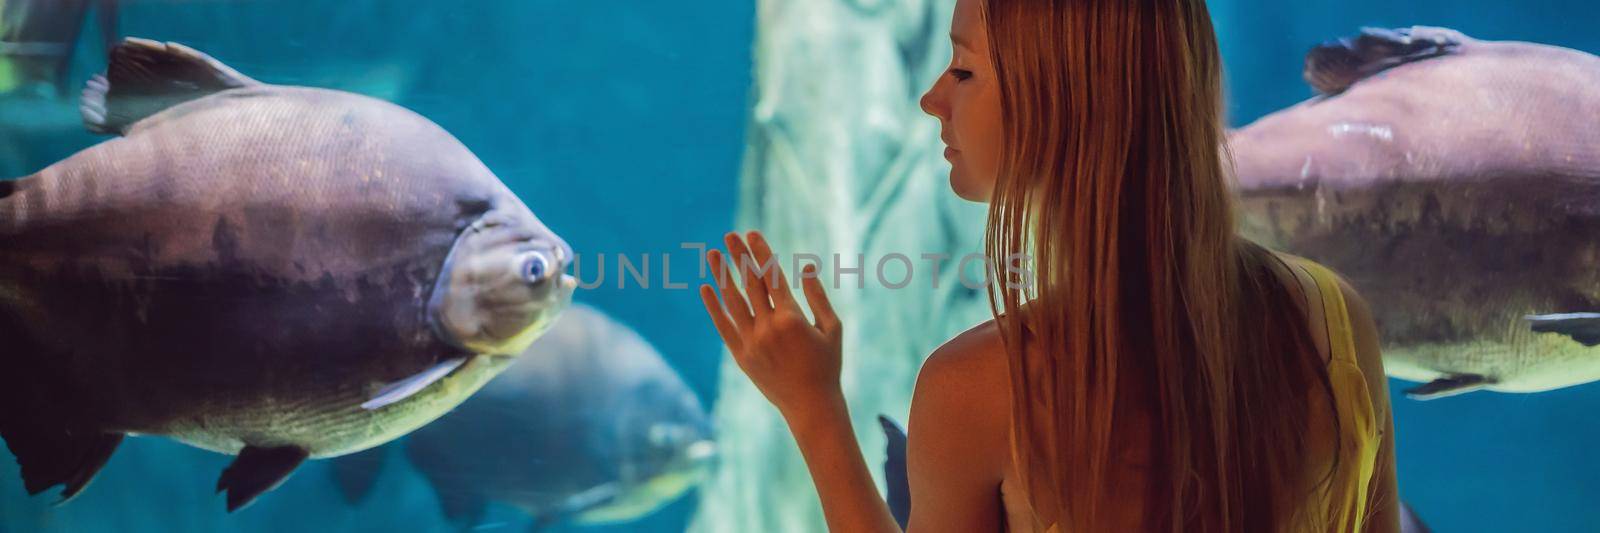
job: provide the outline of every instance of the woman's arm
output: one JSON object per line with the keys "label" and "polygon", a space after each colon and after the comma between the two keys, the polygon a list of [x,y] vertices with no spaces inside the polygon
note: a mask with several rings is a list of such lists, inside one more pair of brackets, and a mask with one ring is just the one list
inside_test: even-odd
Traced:
{"label": "woman's arm", "polygon": [[747,299],[732,282],[721,253],[713,249],[706,256],[722,294],[721,305],[709,284],[701,287],[701,296],[716,328],[741,369],[779,410],[793,433],[815,483],[830,532],[888,533],[900,531],[871,477],[853,431],[839,380],[841,365],[841,326],[812,267],[808,266],[801,280],[816,323],[808,321],[790,292],[788,282],[762,235],[751,231],[749,248],[736,233],[724,238],[748,293]]}
{"label": "woman's arm", "polygon": [[785,417],[808,467],[821,502],[826,522],[830,532],[901,533],[900,529],[874,483],[854,433],[844,401],[841,397],[827,405],[819,405],[814,412]]}
{"label": "woman's arm", "polygon": [[[731,255],[738,260],[748,299],[734,286],[719,251],[710,251],[707,257],[722,294],[721,303],[709,285],[700,287],[704,304],[738,365],[781,413],[795,437],[816,486],[830,532],[890,533],[900,531],[872,478],[857,442],[839,381],[841,362],[841,326],[812,267],[807,267],[801,283],[816,323],[808,321],[790,292],[787,280],[761,235],[751,231],[749,247],[734,233],[725,238]],[[913,503],[909,530],[919,533],[994,531],[999,525],[998,488],[1003,472],[1009,414],[1008,378],[1001,344],[994,328],[986,323],[951,340],[933,354],[919,375],[911,412],[907,467]],[[760,275],[743,265],[771,265]]]}
{"label": "woman's arm", "polygon": [[1341,279],[1340,283],[1351,321],[1357,353],[1357,359],[1367,383],[1372,404],[1381,435],[1381,441],[1373,479],[1369,487],[1366,531],[1373,533],[1400,533],[1400,500],[1397,487],[1393,418],[1376,326],[1366,302],[1357,292]]}
{"label": "woman's arm", "polygon": [[[997,333],[990,323],[964,333],[935,351],[921,369],[912,402],[907,445],[907,471],[912,502],[908,531],[918,533],[997,531],[1001,522],[999,488],[1005,470],[997,457],[1006,457],[1009,414],[1008,385]],[[813,477],[831,531],[898,532],[883,500],[878,495],[853,433],[842,396],[809,414],[798,414],[787,418]]]}

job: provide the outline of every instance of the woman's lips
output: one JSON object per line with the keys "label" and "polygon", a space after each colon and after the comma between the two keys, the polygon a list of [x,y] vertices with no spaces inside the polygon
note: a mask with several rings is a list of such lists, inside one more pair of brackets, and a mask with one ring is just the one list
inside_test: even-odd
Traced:
{"label": "woman's lips", "polygon": [[958,152],[958,151],[951,147],[947,147],[944,151],[944,155],[947,159],[951,157]]}

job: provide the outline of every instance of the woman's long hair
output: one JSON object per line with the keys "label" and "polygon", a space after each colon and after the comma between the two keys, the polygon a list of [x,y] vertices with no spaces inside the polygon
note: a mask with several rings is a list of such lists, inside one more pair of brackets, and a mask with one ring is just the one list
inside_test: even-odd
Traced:
{"label": "woman's long hair", "polygon": [[[1014,452],[1036,515],[1071,532],[1105,530],[1108,509],[1126,509],[1130,502],[1112,500],[1114,487],[1134,487],[1146,506],[1137,511],[1148,530],[1215,532],[1276,531],[1321,520],[1301,509],[1321,484],[1304,445],[1314,393],[1332,390],[1310,334],[1300,294],[1283,285],[1282,264],[1270,252],[1236,236],[1223,123],[1220,55],[1210,17],[1202,0],[985,0],[985,17],[1002,94],[1004,149],[988,221],[986,252],[996,266],[990,300],[1010,353]],[[1127,450],[1149,451],[1135,482],[1112,475]],[[1031,255],[1032,284],[1025,283],[1013,258]]]}

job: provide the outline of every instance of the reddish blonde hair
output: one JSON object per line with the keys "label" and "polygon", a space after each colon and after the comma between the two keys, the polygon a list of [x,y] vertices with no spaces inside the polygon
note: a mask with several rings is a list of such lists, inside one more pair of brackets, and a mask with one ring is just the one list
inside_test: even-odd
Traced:
{"label": "reddish blonde hair", "polygon": [[[1002,94],[1003,156],[988,221],[986,252],[997,266],[1024,252],[1034,257],[1034,283],[1025,289],[998,282],[989,296],[1010,355],[1014,447],[1019,471],[1039,518],[1073,532],[1106,530],[1106,509],[1125,509],[1129,502],[1111,500],[1108,487],[1131,481],[1110,476],[1122,450],[1148,450],[1147,475],[1136,481],[1146,506],[1137,510],[1148,530],[1209,532],[1278,531],[1299,520],[1313,526],[1318,518],[1299,516],[1299,506],[1320,483],[1309,483],[1305,448],[1310,392],[1332,389],[1309,332],[1299,294],[1285,287],[1281,262],[1268,251],[1236,236],[1223,123],[1220,55],[1210,18],[1203,0],[985,0],[984,16]],[[1001,280],[1018,281],[1014,272],[993,272]]]}

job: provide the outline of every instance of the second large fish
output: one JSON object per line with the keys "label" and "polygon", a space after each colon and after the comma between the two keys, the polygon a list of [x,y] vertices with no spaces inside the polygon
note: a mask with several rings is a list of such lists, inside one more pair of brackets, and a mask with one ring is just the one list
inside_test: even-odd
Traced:
{"label": "second large fish", "polygon": [[1532,43],[1476,40],[1446,28],[1419,27],[1394,30],[1375,29],[1315,48],[1307,58],[1306,77],[1320,96],[1263,118],[1231,135],[1249,235],[1271,246],[1320,261],[1341,272],[1370,302],[1384,345],[1386,371],[1392,376],[1424,384],[1408,391],[1414,398],[1433,398],[1482,389],[1509,392],[1541,391],[1600,380],[1600,274],[1600,103],[1600,58],[1574,50]]}

